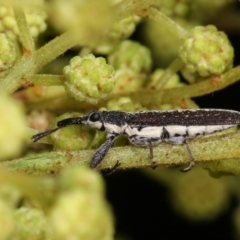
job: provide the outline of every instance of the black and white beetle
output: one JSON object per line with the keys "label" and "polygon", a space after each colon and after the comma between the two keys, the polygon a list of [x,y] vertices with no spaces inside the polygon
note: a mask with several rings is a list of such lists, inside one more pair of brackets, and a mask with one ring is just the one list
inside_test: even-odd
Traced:
{"label": "black and white beetle", "polygon": [[184,172],[189,171],[194,165],[194,157],[189,146],[188,141],[189,138],[194,138],[198,136],[210,134],[224,130],[235,126],[240,125],[240,112],[230,110],[214,109],[187,109],[185,110],[150,111],[134,112],[112,111],[93,111],[82,117],[65,119],[57,123],[57,128],[41,133],[34,135],[32,138],[35,142],[61,128],[71,125],[84,125],[107,132],[107,139],[105,143],[101,145],[92,158],[90,165],[91,169],[97,167],[105,157],[111,147],[113,146],[114,142],[119,135],[126,135],[132,144],[139,146],[149,146],[151,159],[153,168],[156,164],[153,154],[153,145],[160,143],[162,141],[168,142],[172,144],[185,144],[190,157],[190,164],[187,168],[183,169]]}

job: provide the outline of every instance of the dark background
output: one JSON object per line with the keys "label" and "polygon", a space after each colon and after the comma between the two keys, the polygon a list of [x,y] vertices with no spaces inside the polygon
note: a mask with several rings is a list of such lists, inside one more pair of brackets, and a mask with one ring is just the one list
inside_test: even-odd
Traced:
{"label": "dark background", "polygon": [[128,238],[123,239],[145,240],[147,239],[152,240],[159,239],[163,240],[178,239],[210,240],[218,238],[228,240],[234,239],[234,227],[232,221],[232,215],[237,204],[235,199],[231,200],[230,207],[217,218],[211,221],[194,222],[177,213],[173,210],[168,198],[168,191],[166,187],[147,177],[139,171],[135,170],[129,170],[125,171],[118,171],[109,176],[105,177],[107,185],[107,197],[112,206],[116,221],[116,236],[121,235]]}

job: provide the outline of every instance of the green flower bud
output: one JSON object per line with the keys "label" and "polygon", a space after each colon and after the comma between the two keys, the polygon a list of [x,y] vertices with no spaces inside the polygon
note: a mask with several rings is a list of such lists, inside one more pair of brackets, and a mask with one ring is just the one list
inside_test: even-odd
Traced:
{"label": "green flower bud", "polygon": [[232,65],[234,54],[233,49],[225,33],[218,31],[215,26],[210,25],[206,27],[202,27],[198,26],[193,29],[189,38],[185,40],[184,44],[180,47],[179,52],[179,56],[186,65],[186,69],[191,73],[197,73],[203,77],[207,77],[211,75],[219,75],[230,68]]}
{"label": "green flower bud", "polygon": [[97,103],[101,99],[107,97],[109,93],[113,90],[115,83],[114,75],[114,71],[113,67],[107,64],[105,59],[101,57],[96,58],[94,55],[90,54],[82,58],[78,56],[71,59],[69,66],[64,67],[63,71],[66,78],[65,84],[65,88],[69,95],[80,101],[86,101],[93,104]]}
{"label": "green flower bud", "polygon": [[136,24],[140,22],[141,18],[138,16],[135,15],[128,17],[121,20],[115,24],[114,25],[112,31],[108,34],[112,37],[120,39],[125,39],[129,37],[135,30]]}
{"label": "green flower bud", "polygon": [[104,240],[113,240],[113,221],[111,213],[109,207],[106,203],[101,197],[94,194],[89,194],[84,190],[79,189],[69,192],[61,194],[55,205],[54,205],[50,214],[49,218],[55,234],[56,239],[61,240],[81,239]]}
{"label": "green flower bud", "polygon": [[150,50],[147,48],[136,42],[130,41],[131,40],[126,40],[121,42],[117,48],[109,55],[108,60],[110,64],[114,66],[115,69],[124,69],[126,68],[131,70],[138,74],[142,77],[145,78],[146,76],[150,71],[152,63]]}
{"label": "green flower bud", "polygon": [[0,200],[0,238],[1,240],[5,240],[12,239],[12,234],[14,230],[14,224],[15,226],[14,217],[14,213],[13,211],[7,203],[1,199]]}
{"label": "green flower bud", "polygon": [[15,47],[11,40],[5,35],[7,34],[1,33],[0,34],[0,72],[4,71],[12,67],[17,57],[17,55]]}
{"label": "green flower bud", "polygon": [[[25,14],[30,33],[34,38],[38,37],[38,35],[46,30],[47,26],[46,22],[47,15],[45,11],[34,8],[27,8],[25,9],[24,10]],[[11,7],[2,5],[0,7],[0,32],[2,32],[6,34],[10,39],[15,40],[18,36],[19,34],[16,21]]]}
{"label": "green flower bud", "polygon": [[112,9],[108,0],[95,1],[77,0],[52,0],[47,4],[50,6],[49,11],[51,25],[60,32],[64,32],[70,29],[76,29],[80,34],[81,44],[83,39],[87,40],[82,36],[82,31],[84,36],[91,40],[86,44],[93,45],[94,40],[100,36],[103,32],[105,33],[107,29],[109,29],[112,24],[113,17],[113,13]]}
{"label": "green flower bud", "polygon": [[58,183],[61,191],[56,202],[50,212],[49,217],[50,222],[55,232],[56,239],[61,240],[76,239],[109,240],[113,239],[113,219],[111,211],[103,196],[104,190],[103,181],[98,173],[95,172],[86,167],[81,167],[79,168],[66,170],[60,177]]}
{"label": "green flower bud", "polygon": [[109,110],[120,111],[125,111],[129,112],[134,111],[142,111],[147,109],[145,108],[144,108],[138,103],[133,103],[131,99],[127,97],[122,97],[117,100],[113,99],[113,100],[108,101],[107,105],[107,109]]}
{"label": "green flower bud", "polygon": [[141,19],[139,16],[135,16],[135,15],[123,19],[118,22],[116,22],[110,30],[106,35],[106,36],[103,40],[94,50],[95,52],[103,54],[108,54],[113,51],[113,50],[119,43],[122,39],[125,39],[129,37],[135,30],[136,26],[140,20]]}
{"label": "green flower bud", "polygon": [[97,194],[103,195],[104,193],[104,184],[103,180],[98,172],[90,170],[89,168],[85,166],[81,166],[81,167],[68,168],[62,171],[57,181],[58,189],[65,192],[67,191],[71,191],[75,189],[80,189],[85,190],[88,192],[99,193]]}
{"label": "green flower bud", "polygon": [[139,22],[142,19],[138,16],[134,15],[123,19],[113,25],[113,26],[107,34],[103,41],[94,49],[95,52],[103,54],[108,54],[113,51],[113,50],[119,42],[120,40],[128,38],[135,30],[136,26]]}
{"label": "green flower bud", "polygon": [[29,28],[30,33],[33,38],[37,38],[39,35],[40,34],[46,30],[47,26],[46,22],[47,16],[47,15],[45,11],[41,9],[34,9],[26,8],[24,12],[25,12],[26,16],[26,20]]}
{"label": "green flower bud", "polygon": [[165,14],[169,16],[175,16],[183,17],[187,15],[191,9],[191,8],[193,4],[191,1],[187,0],[177,1],[177,2],[173,0],[163,0],[162,2],[161,0],[160,9],[164,14]]}
{"label": "green flower bud", "polygon": [[115,75],[116,83],[112,93],[117,93],[130,92],[134,92],[138,90],[142,87],[143,83],[143,79],[140,76],[130,69],[124,68],[126,69],[120,69],[116,71]]}
{"label": "green flower bud", "polygon": [[[193,220],[200,220],[213,219],[221,213],[226,207],[228,203],[229,197],[228,187],[226,183],[221,179],[212,178],[208,173],[208,172],[200,168],[197,168],[183,176],[182,174],[177,177],[171,185],[172,189],[171,199],[173,203],[176,210],[181,213]],[[188,200],[191,199],[191,201]]]}
{"label": "green flower bud", "polygon": [[[74,151],[75,150],[87,149],[94,138],[95,132],[95,130],[79,125],[73,125],[59,130],[51,134],[50,137],[52,141],[54,146],[54,150],[70,150]],[[55,127],[57,122],[59,121],[67,118],[80,117],[83,115],[82,114],[76,113],[66,113],[55,119],[53,124],[50,124],[54,127]]]}
{"label": "green flower bud", "polygon": [[67,30],[73,26],[78,22],[80,10],[79,9],[82,5],[82,1],[76,1],[58,0],[55,0],[51,1],[51,9],[50,7],[51,13],[50,11],[51,16],[50,20],[52,25],[60,32],[63,32]]}
{"label": "green flower bud", "polygon": [[[147,87],[147,89],[151,90],[155,90],[160,83],[161,85],[161,82],[159,81],[161,78],[161,77],[165,71],[164,69],[158,69],[154,71],[150,77],[150,81]],[[180,82],[180,79],[178,75],[176,74],[175,74],[163,85],[163,89],[167,89],[172,88],[183,86],[183,83]]]}
{"label": "green flower bud", "polygon": [[5,160],[8,158],[12,158],[17,156],[22,150],[24,144],[27,138],[27,134],[25,128],[26,125],[25,120],[24,112],[22,106],[16,101],[6,96],[0,96],[0,112],[5,114],[1,114],[0,123],[0,151],[1,155],[0,156],[0,160]]}
{"label": "green flower bud", "polygon": [[36,240],[40,240],[44,239],[49,240],[54,239],[53,236],[53,232],[49,225],[49,224],[43,212],[37,209],[33,209],[24,207],[21,208],[16,210],[15,213],[15,217],[16,225],[14,230],[14,234],[12,238],[13,239],[23,240],[27,239]]}

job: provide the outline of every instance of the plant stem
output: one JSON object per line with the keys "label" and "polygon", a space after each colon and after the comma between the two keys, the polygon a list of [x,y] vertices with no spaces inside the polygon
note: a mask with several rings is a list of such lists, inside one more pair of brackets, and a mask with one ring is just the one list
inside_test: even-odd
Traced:
{"label": "plant stem", "polygon": [[39,70],[46,64],[56,58],[70,48],[76,45],[78,42],[77,38],[72,36],[72,32],[67,32],[56,38],[50,42],[27,57],[22,57],[14,66],[11,71],[4,79],[5,80],[0,81],[0,94],[10,94],[17,90],[21,85],[21,81],[27,73],[35,72]]}
{"label": "plant stem", "polygon": [[27,74],[26,77],[27,79],[36,85],[45,86],[63,86],[65,77],[63,75],[59,75],[43,74]]}
{"label": "plant stem", "polygon": [[[202,96],[222,89],[240,80],[240,66],[239,66],[232,69],[220,76],[213,76],[206,80],[193,84],[177,88],[167,89],[160,91],[149,91],[132,93],[126,94],[122,94],[121,96],[129,97],[145,106],[149,105],[153,102],[158,102],[162,104],[168,104],[175,103],[182,99]],[[116,96],[110,96],[113,98],[120,97],[120,95]],[[142,96],[144,93],[144,99]]]}
{"label": "plant stem", "polygon": [[189,36],[188,32],[179,25],[174,21],[170,18],[158,10],[152,7],[150,7],[146,10],[147,12],[148,17],[153,20],[159,24],[159,28],[161,28],[161,27],[166,29],[166,31],[171,32],[176,37],[180,39],[185,39]]}
{"label": "plant stem", "polygon": [[[96,150],[82,150],[80,151],[70,151],[52,152],[1,163],[5,168],[15,170],[20,170],[28,173],[40,175],[52,174],[56,174],[63,168],[70,166],[76,166],[88,164],[93,155]],[[210,136],[196,138],[189,141],[190,147],[195,158],[196,163],[203,163],[211,161],[217,161],[225,159],[226,162],[229,159],[240,159],[240,131],[233,133],[233,129],[227,132]],[[117,147],[110,149],[110,150],[106,158],[98,168],[98,170],[103,170],[115,165],[117,161],[122,162],[118,169],[136,168],[151,167],[151,162],[149,158],[149,148],[142,148],[131,146],[126,146],[124,147]],[[165,143],[162,143],[154,147],[154,155],[157,165],[162,166],[174,166],[182,164],[189,164],[190,159],[187,151],[184,145],[173,145]],[[240,174],[240,164],[239,167],[232,172],[232,174]]]}
{"label": "plant stem", "polygon": [[27,25],[26,18],[24,12],[18,8],[14,8],[14,12],[18,28],[19,33],[23,46],[23,53],[27,55],[28,55],[34,51],[35,49],[35,45],[32,37],[29,31],[29,29]]}

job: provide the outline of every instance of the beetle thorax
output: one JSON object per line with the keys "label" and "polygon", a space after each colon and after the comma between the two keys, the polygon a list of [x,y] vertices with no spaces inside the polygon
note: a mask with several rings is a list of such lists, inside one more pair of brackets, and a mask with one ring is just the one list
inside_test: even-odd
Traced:
{"label": "beetle thorax", "polygon": [[126,113],[125,112],[113,111],[105,111],[103,112],[102,113],[102,118],[103,124],[105,128],[106,132],[111,133],[119,134],[123,134],[125,129],[127,126],[126,122],[125,121],[125,117]]}

